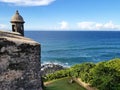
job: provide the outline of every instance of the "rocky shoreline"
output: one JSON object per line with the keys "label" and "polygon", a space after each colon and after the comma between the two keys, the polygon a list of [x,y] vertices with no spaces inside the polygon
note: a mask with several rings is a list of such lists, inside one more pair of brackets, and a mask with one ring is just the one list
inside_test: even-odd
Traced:
{"label": "rocky shoreline", "polygon": [[62,70],[66,68],[58,64],[45,64],[41,66],[41,72],[42,76],[44,76],[48,74],[53,73],[56,71]]}

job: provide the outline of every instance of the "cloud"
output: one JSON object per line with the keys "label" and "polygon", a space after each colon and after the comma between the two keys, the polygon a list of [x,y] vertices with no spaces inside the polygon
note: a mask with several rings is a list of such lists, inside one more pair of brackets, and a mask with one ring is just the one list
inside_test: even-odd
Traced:
{"label": "cloud", "polygon": [[93,29],[95,24],[95,22],[79,22],[78,24],[77,22],[78,28],[83,29]]}
{"label": "cloud", "polygon": [[2,2],[12,4],[18,6],[43,6],[48,5],[55,1],[56,0],[0,0],[0,2]]}
{"label": "cloud", "polygon": [[6,29],[7,27],[7,25],[1,24],[0,25],[0,29]]}
{"label": "cloud", "polygon": [[59,23],[60,25],[60,29],[68,29],[69,24],[67,23],[69,22],[63,21]]}
{"label": "cloud", "polygon": [[108,22],[103,24],[104,23],[91,22],[81,22],[77,23],[78,28],[84,30],[84,29],[87,30],[101,30],[114,29],[120,29],[120,25],[117,25],[115,24],[111,21]]}

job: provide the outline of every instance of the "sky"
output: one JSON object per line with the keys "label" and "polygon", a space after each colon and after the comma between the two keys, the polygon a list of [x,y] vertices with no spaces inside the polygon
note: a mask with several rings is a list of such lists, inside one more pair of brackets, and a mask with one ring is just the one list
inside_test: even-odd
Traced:
{"label": "sky", "polygon": [[21,16],[24,18],[25,24],[24,23],[25,30],[49,30],[62,31],[66,30],[70,31],[79,30],[92,30],[101,31],[105,30],[120,31],[120,0],[0,0],[0,29],[9,30],[11,30],[11,25],[10,21],[12,16],[15,14],[16,10],[18,10]]}

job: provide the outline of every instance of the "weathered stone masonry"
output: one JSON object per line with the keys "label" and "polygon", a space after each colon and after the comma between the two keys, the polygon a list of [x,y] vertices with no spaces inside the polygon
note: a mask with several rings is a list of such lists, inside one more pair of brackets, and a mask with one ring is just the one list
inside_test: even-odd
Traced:
{"label": "weathered stone masonry", "polygon": [[41,85],[41,80],[40,67],[41,69],[40,62],[40,44],[30,39],[23,37],[18,34],[14,33],[4,32],[0,31],[0,90],[42,90]]}

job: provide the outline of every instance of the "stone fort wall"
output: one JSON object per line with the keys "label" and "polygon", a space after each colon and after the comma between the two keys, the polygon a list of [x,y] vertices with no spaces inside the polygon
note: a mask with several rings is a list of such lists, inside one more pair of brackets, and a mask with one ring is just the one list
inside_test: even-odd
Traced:
{"label": "stone fort wall", "polygon": [[41,51],[39,50],[41,49],[40,44],[28,38],[23,37],[16,33],[13,33],[0,31],[0,90],[42,90],[41,85],[41,75],[40,70],[41,66],[40,59],[41,56],[40,55]]}

